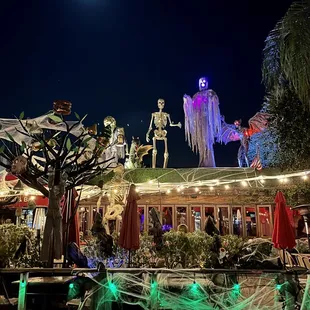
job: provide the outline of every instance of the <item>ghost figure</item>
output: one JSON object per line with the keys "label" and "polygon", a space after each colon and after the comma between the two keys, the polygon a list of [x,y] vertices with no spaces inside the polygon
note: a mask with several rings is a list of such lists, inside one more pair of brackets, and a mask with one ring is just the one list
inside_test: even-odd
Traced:
{"label": "ghost figure", "polygon": [[185,135],[189,145],[194,152],[198,152],[200,157],[199,166],[202,167],[215,167],[214,151],[213,146],[216,138],[219,143],[221,131],[221,118],[219,106],[219,99],[216,93],[212,90],[208,88],[208,83],[207,78],[203,77],[199,79],[199,91],[192,98],[185,94],[183,98],[183,105],[185,117]]}

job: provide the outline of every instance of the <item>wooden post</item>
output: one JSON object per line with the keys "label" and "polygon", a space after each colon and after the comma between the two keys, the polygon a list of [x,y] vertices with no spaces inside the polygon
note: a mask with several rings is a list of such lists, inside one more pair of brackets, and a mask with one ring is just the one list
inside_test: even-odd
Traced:
{"label": "wooden post", "polygon": [[27,306],[27,300],[26,296],[27,292],[28,279],[29,273],[25,272],[27,273],[21,273],[20,276],[19,288],[18,301],[18,310],[26,310]]}

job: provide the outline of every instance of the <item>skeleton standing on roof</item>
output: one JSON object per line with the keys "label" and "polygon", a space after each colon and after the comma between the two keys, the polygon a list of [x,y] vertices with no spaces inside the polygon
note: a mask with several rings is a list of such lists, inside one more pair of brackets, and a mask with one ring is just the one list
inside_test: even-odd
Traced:
{"label": "skeleton standing on roof", "polygon": [[168,151],[167,134],[167,130],[163,129],[167,126],[168,121],[171,128],[172,127],[177,127],[181,128],[181,123],[174,124],[174,122],[172,122],[169,114],[164,112],[163,111],[165,104],[165,103],[164,99],[158,99],[158,102],[157,100],[159,111],[157,112],[152,113],[149,129],[146,135],[146,141],[150,142],[149,135],[152,129],[153,121],[156,128],[154,131],[153,143],[152,160],[152,168],[156,168],[156,157],[157,153],[156,142],[158,140],[163,140],[164,142],[164,161],[163,168],[167,168],[169,154]]}

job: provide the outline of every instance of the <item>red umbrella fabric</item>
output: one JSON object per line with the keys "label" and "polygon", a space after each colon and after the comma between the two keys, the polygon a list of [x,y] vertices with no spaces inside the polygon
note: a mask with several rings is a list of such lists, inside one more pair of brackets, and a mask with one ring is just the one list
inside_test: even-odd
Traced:
{"label": "red umbrella fabric", "polygon": [[286,201],[283,194],[280,190],[276,195],[275,200],[276,206],[275,211],[274,226],[272,238],[273,243],[275,248],[282,249],[290,249],[294,248],[296,244],[295,237],[295,233],[288,215],[286,208]]}
{"label": "red umbrella fabric", "polygon": [[140,198],[136,191],[136,187],[133,183],[130,188],[125,209],[123,214],[119,240],[119,246],[127,250],[135,250],[139,248],[139,235],[140,229],[139,218],[138,213],[137,202]]}

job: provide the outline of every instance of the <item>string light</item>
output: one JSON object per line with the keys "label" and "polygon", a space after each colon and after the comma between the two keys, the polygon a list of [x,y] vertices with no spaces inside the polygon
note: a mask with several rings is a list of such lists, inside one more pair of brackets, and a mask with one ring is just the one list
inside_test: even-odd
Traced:
{"label": "string light", "polygon": [[245,187],[249,184],[245,181],[241,181],[241,185]]}
{"label": "string light", "polygon": [[112,191],[116,194],[118,192],[117,189],[115,189]]}
{"label": "string light", "polygon": [[225,185],[225,188],[226,190],[230,188],[229,185]]}
{"label": "string light", "polygon": [[171,193],[171,190],[169,188],[166,193],[169,194]]}
{"label": "string light", "polygon": [[304,180],[307,180],[309,178],[307,177],[309,176],[306,175],[302,176],[303,181]]}
{"label": "string light", "polygon": [[212,186],[210,186],[210,190],[213,191],[214,189],[214,187]]}
{"label": "string light", "polygon": [[195,192],[198,192],[199,190],[199,188],[197,186],[195,189]]}

